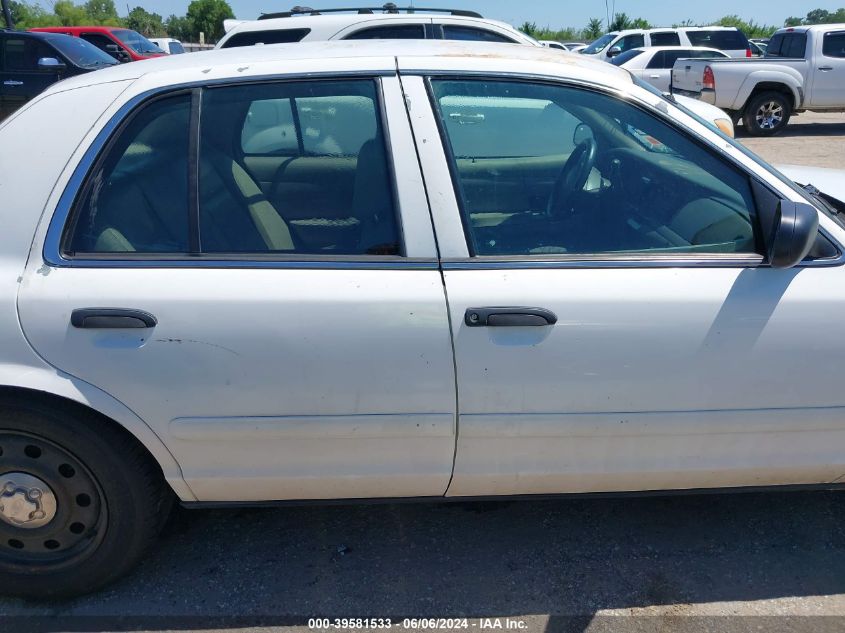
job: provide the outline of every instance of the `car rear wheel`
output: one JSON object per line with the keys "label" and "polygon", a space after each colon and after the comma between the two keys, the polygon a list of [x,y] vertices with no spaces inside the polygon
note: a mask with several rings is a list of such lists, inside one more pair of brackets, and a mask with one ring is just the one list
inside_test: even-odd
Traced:
{"label": "car rear wheel", "polygon": [[156,536],[173,502],[173,494],[167,487],[157,466],[132,437],[93,414],[89,417],[77,409],[0,400],[0,593],[31,598],[66,597],[89,592],[121,576],[139,561]]}
{"label": "car rear wheel", "polygon": [[770,136],[778,133],[787,125],[791,115],[791,107],[787,99],[783,94],[775,92],[767,92],[756,96],[748,103],[743,116],[743,121],[746,133],[756,136]]}

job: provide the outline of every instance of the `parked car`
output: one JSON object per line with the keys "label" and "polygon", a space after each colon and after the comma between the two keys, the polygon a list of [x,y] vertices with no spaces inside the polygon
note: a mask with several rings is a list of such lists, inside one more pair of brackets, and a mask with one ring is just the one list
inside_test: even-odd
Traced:
{"label": "parked car", "polygon": [[636,76],[664,92],[668,92],[670,88],[672,67],[678,59],[699,58],[709,59],[718,58],[725,58],[729,56],[716,48],[669,46],[632,49],[614,57],[611,61],[614,65],[620,66],[630,71]]}
{"label": "parked car", "polygon": [[121,63],[144,60],[166,55],[163,51],[153,44],[143,36],[135,31],[125,28],[102,26],[75,26],[69,27],[62,26],[58,27],[47,27],[30,29],[34,32],[45,32],[60,33],[80,38],[87,41],[108,54]]}
{"label": "parked car", "polygon": [[52,84],[65,78],[97,70],[117,63],[109,56],[86,42],[55,34],[40,34],[0,29],[0,121],[43,91]]}
{"label": "parked car", "polygon": [[552,48],[554,49],[567,51],[569,50],[567,46],[559,42],[551,40],[539,40],[540,44],[547,48]]}
{"label": "parked car", "polygon": [[677,62],[672,73],[673,92],[706,101],[731,113],[735,120],[742,119],[746,132],[755,135],[773,135],[785,128],[793,114],[808,111],[845,111],[845,24],[829,24],[823,25],[780,29],[772,38],[765,58],[742,61],[732,60],[686,60]]}
{"label": "parked car", "polygon": [[5,225],[0,238],[0,592],[39,597],[87,592],[124,574],[152,543],[175,496],[188,507],[287,500],[462,497],[789,485],[829,486],[845,474],[845,396],[839,386],[845,338],[818,334],[836,330],[845,305],[845,225],[817,199],[623,69],[572,55],[562,64],[542,48],[479,43],[385,41],[240,48],[114,67],[52,87],[0,126],[0,177]]}
{"label": "parked car", "polygon": [[752,57],[761,57],[766,55],[767,44],[757,42],[753,41],[749,41],[749,45],[751,49],[752,53]]}
{"label": "parked car", "polygon": [[286,12],[265,14],[255,21],[229,20],[223,22],[227,32],[215,48],[227,48],[244,46],[324,40],[396,39],[433,39],[462,40],[541,45],[537,40],[502,22],[484,19],[480,14],[471,11],[416,8],[411,10],[399,9],[391,2],[383,6],[384,13],[374,13],[372,9],[359,9],[349,8],[316,10],[300,7]]}
{"label": "parked car", "polygon": [[714,48],[722,51],[731,57],[751,57],[751,50],[745,34],[734,27],[691,27],[644,29],[634,29],[611,32],[601,37],[582,50],[581,54],[592,56],[607,61],[620,54],[635,48],[659,46],[674,46]]}
{"label": "parked car", "polygon": [[165,53],[169,55],[178,54],[183,54],[187,52],[182,44],[179,40],[171,38],[150,38],[149,41]]}

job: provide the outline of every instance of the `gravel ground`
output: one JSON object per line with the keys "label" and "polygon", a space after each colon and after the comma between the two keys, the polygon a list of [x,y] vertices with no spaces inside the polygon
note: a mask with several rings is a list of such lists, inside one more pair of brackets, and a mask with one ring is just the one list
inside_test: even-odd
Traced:
{"label": "gravel ground", "polygon": [[[652,498],[583,498],[575,500],[444,504],[373,505],[177,512],[159,546],[133,575],[103,592],[74,601],[44,604],[0,599],[0,631],[229,631],[308,630],[307,618],[393,618],[393,629],[402,628],[402,618],[468,618],[468,630],[493,630],[554,631],[845,631],[845,498],[833,492],[775,493]],[[770,162],[845,168],[845,114],[799,116],[783,136],[767,139],[739,138]]]}
{"label": "gravel ground", "polygon": [[816,113],[804,113],[794,117],[782,134],[771,138],[758,138],[745,135],[741,124],[737,129],[737,139],[772,164],[790,164],[845,169],[845,113],[820,114]]}

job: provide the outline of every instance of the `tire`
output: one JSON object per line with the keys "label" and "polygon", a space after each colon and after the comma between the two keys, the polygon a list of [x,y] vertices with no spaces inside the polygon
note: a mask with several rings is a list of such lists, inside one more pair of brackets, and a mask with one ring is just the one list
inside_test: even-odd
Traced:
{"label": "tire", "polygon": [[786,96],[777,92],[766,92],[755,96],[747,103],[743,116],[743,122],[746,133],[755,136],[773,136],[785,128],[789,121],[792,108]]}
{"label": "tire", "polygon": [[160,531],[175,499],[156,463],[131,435],[104,419],[69,406],[23,402],[0,397],[0,501],[6,509],[0,511],[0,594],[36,599],[73,597],[96,590],[127,573],[143,556]]}

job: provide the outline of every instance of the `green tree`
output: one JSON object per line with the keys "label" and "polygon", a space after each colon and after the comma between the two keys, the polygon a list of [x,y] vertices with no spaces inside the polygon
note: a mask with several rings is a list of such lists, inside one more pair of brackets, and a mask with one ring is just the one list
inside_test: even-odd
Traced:
{"label": "green tree", "polygon": [[584,39],[590,40],[594,40],[600,37],[604,31],[602,24],[602,20],[599,18],[591,18],[583,32]]}
{"label": "green tree", "polygon": [[638,17],[631,21],[629,28],[640,29],[649,29],[653,27],[648,21],[643,18]]}
{"label": "green tree", "polygon": [[631,28],[632,23],[630,19],[625,12],[615,14],[612,20],[609,25],[609,31],[619,31]]}
{"label": "green tree", "polygon": [[94,24],[101,25],[118,26],[122,24],[122,20],[119,17],[113,0],[88,0],[83,6],[85,12],[90,19]]}
{"label": "green tree", "polygon": [[85,25],[90,19],[84,7],[75,5],[71,0],[59,0],[54,4],[53,9],[57,20],[57,24],[63,26],[76,26]]}
{"label": "green tree", "polygon": [[784,21],[784,26],[788,27],[793,26],[798,26],[803,23],[803,19],[798,17],[789,17]]}
{"label": "green tree", "polygon": [[163,21],[162,16],[156,13],[151,13],[140,7],[134,7],[129,13],[126,22],[127,27],[149,37],[163,35],[166,31]]}
{"label": "green tree", "polygon": [[168,36],[186,42],[192,42],[195,38],[190,21],[185,17],[170,15],[163,25]]}
{"label": "green tree", "polygon": [[539,32],[535,22],[531,22],[525,21],[519,28],[520,31],[524,33],[533,37],[536,37]]}
{"label": "green tree", "polygon": [[187,18],[190,22],[194,33],[204,33],[207,41],[214,42],[220,39],[225,33],[223,24],[224,20],[234,18],[234,14],[229,4],[224,0],[193,0],[188,7]]}

